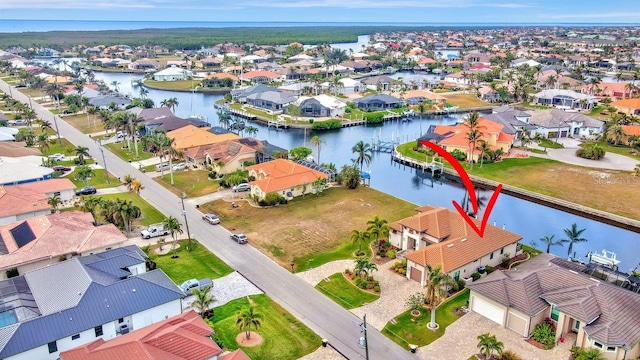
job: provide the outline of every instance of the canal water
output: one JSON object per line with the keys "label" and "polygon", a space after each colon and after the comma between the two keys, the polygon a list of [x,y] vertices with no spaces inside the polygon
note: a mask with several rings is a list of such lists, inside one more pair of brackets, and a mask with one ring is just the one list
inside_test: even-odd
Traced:
{"label": "canal water", "polygon": [[[501,193],[490,216],[489,223],[519,234],[523,237],[523,243],[528,244],[545,236],[555,235],[555,239],[565,238],[563,230],[573,223],[587,230],[582,234],[589,242],[575,244],[573,248],[577,257],[585,261],[587,252],[606,249],[617,253],[621,270],[628,271],[640,262],[640,235],[629,231],[510,196]],[[389,153],[375,153],[371,164],[363,169],[371,173],[371,187],[421,206],[428,204],[452,208],[452,199],[462,203],[465,194],[460,184],[432,179],[422,171],[394,163]],[[332,162],[339,168],[343,165],[352,163],[351,147],[360,140],[371,143],[374,137],[389,141],[393,139],[403,142],[416,138],[421,130],[418,119],[408,122],[395,122],[373,127],[359,126],[317,133],[326,143],[321,146],[320,162]],[[204,115],[212,125],[219,125],[213,103],[222,96],[197,93],[164,91],[149,89],[148,95],[158,106],[162,100],[173,97],[178,99],[179,105],[176,109],[176,116],[187,117],[192,114]],[[253,123],[259,130],[257,138],[287,149],[305,144],[310,147],[309,140],[316,133],[297,129],[276,130],[257,123]],[[138,90],[131,86],[132,74],[96,73],[96,79],[110,84],[114,81],[119,82],[118,88],[122,93],[137,96]],[[452,124],[460,120],[461,114],[441,116],[425,116],[422,125],[423,132],[433,124]],[[567,247],[553,246],[551,252],[559,256],[567,258]],[[480,197],[490,198],[491,192],[480,191]],[[598,192],[598,185],[594,179],[593,190]],[[316,148],[313,155],[317,160]]]}

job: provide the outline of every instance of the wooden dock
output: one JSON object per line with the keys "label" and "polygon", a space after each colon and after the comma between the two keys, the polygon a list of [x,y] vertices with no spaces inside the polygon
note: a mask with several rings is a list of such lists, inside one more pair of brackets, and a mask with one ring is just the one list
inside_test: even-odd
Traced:
{"label": "wooden dock", "polygon": [[225,110],[231,114],[233,116],[241,117],[241,118],[249,120],[256,120],[257,116],[248,112],[242,110],[238,110],[233,108],[226,108]]}
{"label": "wooden dock", "polygon": [[342,128],[347,127],[363,125],[366,125],[366,121],[365,119],[362,119],[358,120],[344,120],[341,122],[341,126]]}
{"label": "wooden dock", "polygon": [[421,161],[402,155],[398,151],[394,150],[392,156],[393,160],[399,163],[426,171],[430,172],[435,175],[438,174],[442,174],[444,171],[444,166],[442,162],[438,161],[434,158],[431,162],[425,161]]}
{"label": "wooden dock", "polygon": [[274,127],[277,129],[281,129],[279,128],[285,129],[289,127],[289,126],[285,120],[283,119],[279,119],[275,120],[268,120],[267,127]]}

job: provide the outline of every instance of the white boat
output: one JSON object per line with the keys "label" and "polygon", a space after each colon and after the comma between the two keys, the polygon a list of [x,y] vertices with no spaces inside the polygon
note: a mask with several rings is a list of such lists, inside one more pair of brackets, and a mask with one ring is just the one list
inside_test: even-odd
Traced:
{"label": "white boat", "polygon": [[615,257],[617,257],[616,253],[603,249],[601,254],[594,252],[589,252],[587,255],[591,262],[607,266],[612,268],[618,265],[621,262]]}

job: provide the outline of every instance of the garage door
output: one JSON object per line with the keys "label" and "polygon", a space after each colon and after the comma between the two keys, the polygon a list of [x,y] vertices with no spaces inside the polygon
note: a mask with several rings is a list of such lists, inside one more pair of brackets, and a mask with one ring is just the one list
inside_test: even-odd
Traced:
{"label": "garage door", "polygon": [[527,336],[526,332],[527,324],[527,320],[524,318],[512,312],[508,312],[507,324],[507,328],[508,328],[522,335],[523,336]]}
{"label": "garage door", "polygon": [[472,299],[472,306],[471,310],[482,315],[487,318],[499,324],[499,325],[503,325],[504,314],[504,310],[499,308],[480,298],[473,296]]}
{"label": "garage door", "polygon": [[420,283],[421,281],[422,275],[422,271],[414,267],[411,267],[410,270],[410,279],[416,281]]}

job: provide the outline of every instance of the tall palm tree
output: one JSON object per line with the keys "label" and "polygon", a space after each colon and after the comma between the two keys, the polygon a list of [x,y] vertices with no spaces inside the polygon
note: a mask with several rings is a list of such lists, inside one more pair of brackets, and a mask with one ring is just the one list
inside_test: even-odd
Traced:
{"label": "tall palm tree", "polygon": [[467,139],[470,145],[469,162],[471,165],[471,169],[473,166],[473,152],[477,145],[477,141],[480,140],[483,135],[480,129],[481,128],[479,118],[480,120],[479,114],[474,111],[469,114],[464,120],[463,125],[468,128]]}
{"label": "tall palm tree", "polygon": [[587,229],[585,228],[578,230],[577,224],[573,223],[570,228],[563,229],[567,239],[563,239],[564,241],[569,243],[568,250],[568,256],[570,256],[573,249],[573,245],[576,243],[586,242],[589,240],[581,237],[582,233]]}
{"label": "tall palm tree", "polygon": [[352,148],[352,153],[356,154],[355,162],[359,164],[360,168],[360,172],[362,173],[362,169],[364,164],[369,165],[371,162],[373,151],[370,144],[359,141]]}
{"label": "tall palm tree", "polygon": [[254,311],[254,307],[251,306],[246,309],[238,313],[237,316],[236,325],[240,327],[241,331],[245,331],[245,338],[248,339],[250,338],[251,327],[255,327],[256,331],[261,326],[262,322],[263,315],[259,313]]}
{"label": "tall palm tree", "polygon": [[623,129],[621,124],[617,123],[616,123],[609,126],[608,127],[606,132],[607,140],[613,141],[616,145],[619,145],[625,135],[625,133]]}
{"label": "tall palm tree", "polygon": [[422,129],[422,125],[423,115],[427,112],[428,108],[428,106],[423,102],[419,102],[421,103],[418,103],[415,109],[419,115],[420,116],[419,121],[419,136],[420,138],[423,134]]}
{"label": "tall palm tree", "polygon": [[172,112],[176,113],[175,112],[175,107],[179,105],[179,102],[176,97],[173,97],[162,101],[161,105],[164,106],[171,108]]}
{"label": "tall palm tree", "polygon": [[50,142],[49,137],[46,133],[42,133],[37,136],[36,143],[44,155],[48,155],[50,147]]}
{"label": "tall palm tree", "polygon": [[321,164],[320,159],[321,148],[321,144],[326,143],[326,141],[319,136],[317,134],[310,139],[310,142],[312,146],[316,146],[317,150],[317,157],[318,155],[317,162],[319,164]]}
{"label": "tall palm tree", "polygon": [[194,296],[193,302],[189,305],[200,314],[203,319],[213,316],[213,309],[210,309],[211,306],[216,300],[213,294],[210,292],[212,285],[207,285],[204,289],[199,289],[198,287],[191,289],[191,292]]}
{"label": "tall palm tree", "polygon": [[128,174],[124,176],[122,183],[127,189],[128,192],[132,192],[133,190],[133,181],[136,179],[133,177],[129,174]]}
{"label": "tall palm tree", "polygon": [[119,87],[120,83],[117,81],[115,80],[110,83],[114,88],[116,92],[119,91]]}
{"label": "tall palm tree", "polygon": [[361,255],[363,253],[362,250],[362,243],[370,239],[371,238],[371,234],[369,232],[365,231],[360,231],[353,229],[351,235],[350,240],[354,243],[358,242],[358,251],[357,255]]}
{"label": "tall palm tree", "polygon": [[380,238],[384,238],[389,236],[389,227],[388,223],[386,219],[380,219],[376,214],[372,220],[367,221],[367,226],[368,224],[367,230],[371,235],[375,237],[376,241],[374,246],[376,250],[376,252],[379,247],[380,243]]}
{"label": "tall palm tree", "polygon": [[75,148],[74,151],[81,165],[85,165],[85,157],[90,157],[89,149],[87,147],[79,146]]}
{"label": "tall palm tree", "polygon": [[480,144],[476,148],[479,152],[478,157],[479,155],[480,163],[480,168],[482,168],[484,160],[487,159],[491,159],[492,151],[489,145],[486,141],[482,140],[481,139]]}
{"label": "tall palm tree", "polygon": [[246,126],[244,130],[247,134],[249,136],[256,136],[259,131],[259,129],[257,127],[253,126],[249,125],[251,126]]}
{"label": "tall palm tree", "polygon": [[546,251],[546,253],[550,253],[550,247],[556,245],[563,246],[563,242],[564,243],[568,242],[568,240],[560,239],[561,240],[554,241],[555,234],[550,236],[545,236],[539,239],[547,246]]}
{"label": "tall palm tree", "polygon": [[436,329],[435,314],[437,305],[447,298],[449,288],[457,289],[457,282],[449,275],[443,272],[440,264],[436,268],[432,268],[431,265],[427,264],[427,270],[428,274],[426,288],[426,294],[429,304],[431,312],[431,320],[428,326],[432,329]]}
{"label": "tall palm tree", "polygon": [[170,218],[166,218],[164,222],[163,222],[165,227],[169,232],[174,241],[174,255],[172,256],[175,256],[175,252],[177,248],[177,235],[183,233],[182,227],[178,219],[172,216],[168,217]]}

